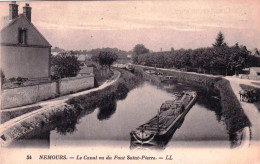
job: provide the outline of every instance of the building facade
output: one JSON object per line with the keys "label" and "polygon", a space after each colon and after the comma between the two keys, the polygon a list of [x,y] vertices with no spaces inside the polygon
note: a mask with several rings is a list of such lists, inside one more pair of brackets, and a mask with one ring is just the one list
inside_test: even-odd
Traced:
{"label": "building facade", "polygon": [[23,13],[18,15],[18,4],[12,2],[9,6],[9,18],[8,22],[5,27],[1,29],[1,68],[4,74],[7,79],[20,77],[24,78],[28,78],[30,80],[37,80],[46,81],[50,80],[50,62],[51,46],[50,44],[31,22],[31,14],[32,8],[27,3],[23,8]]}

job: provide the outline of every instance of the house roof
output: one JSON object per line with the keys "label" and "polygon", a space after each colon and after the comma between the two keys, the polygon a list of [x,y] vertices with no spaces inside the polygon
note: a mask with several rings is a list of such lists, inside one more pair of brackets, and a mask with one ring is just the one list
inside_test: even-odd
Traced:
{"label": "house roof", "polygon": [[58,47],[53,47],[55,48],[51,49],[51,52],[65,52],[65,50]]}
{"label": "house roof", "polygon": [[256,72],[260,72],[260,67],[251,67],[250,69],[254,70]]}
{"label": "house roof", "polygon": [[93,73],[93,67],[83,67],[79,72],[79,74],[88,74]]}
{"label": "house roof", "polygon": [[78,57],[78,61],[83,61],[83,63],[86,59],[86,55],[79,55]]}
{"label": "house roof", "polygon": [[19,14],[17,17],[12,20],[5,26],[1,29],[1,32],[5,29],[9,27],[13,24],[20,19],[24,18],[29,24],[30,25],[36,30],[45,42],[46,42],[47,46],[50,46],[51,48],[51,45],[47,40],[39,31],[31,22],[31,20],[30,22],[24,14]]}
{"label": "house roof", "polygon": [[245,69],[241,69],[244,71],[250,71],[250,68],[243,68]]}

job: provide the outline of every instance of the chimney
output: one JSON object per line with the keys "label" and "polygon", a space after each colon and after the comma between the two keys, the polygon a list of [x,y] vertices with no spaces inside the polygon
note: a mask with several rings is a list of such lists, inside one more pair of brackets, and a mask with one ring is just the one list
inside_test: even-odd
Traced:
{"label": "chimney", "polygon": [[9,20],[11,20],[15,19],[18,15],[18,6],[15,1],[14,2],[13,0],[11,4],[9,4]]}
{"label": "chimney", "polygon": [[23,13],[30,22],[31,20],[31,8],[27,2],[23,8]]}

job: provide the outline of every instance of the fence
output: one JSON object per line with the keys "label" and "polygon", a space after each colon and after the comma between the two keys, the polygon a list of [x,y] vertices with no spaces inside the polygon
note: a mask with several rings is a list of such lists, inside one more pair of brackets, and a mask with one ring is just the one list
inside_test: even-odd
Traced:
{"label": "fence", "polygon": [[243,74],[240,74],[239,77],[241,79],[245,79],[256,80],[260,80],[260,76],[255,76]]}

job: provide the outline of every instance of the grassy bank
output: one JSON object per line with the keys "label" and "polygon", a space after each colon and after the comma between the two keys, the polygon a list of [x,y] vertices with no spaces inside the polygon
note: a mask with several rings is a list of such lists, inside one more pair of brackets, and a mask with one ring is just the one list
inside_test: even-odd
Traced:
{"label": "grassy bank", "polygon": [[30,112],[41,108],[42,107],[38,105],[36,106],[25,108],[20,109],[12,111],[5,110],[1,111],[1,123],[3,123],[9,120],[22,115]]}
{"label": "grassy bank", "polygon": [[59,123],[62,125],[67,124],[69,124],[76,121],[75,117],[79,111],[80,110],[74,108],[73,106],[64,104],[61,104],[50,109],[37,114],[32,117],[29,117],[24,120],[5,130],[1,136],[1,138],[5,141],[10,142],[17,139],[25,138],[33,134],[35,134],[34,131],[38,129],[41,129],[47,125],[54,123],[54,122]]}
{"label": "grassy bank", "polygon": [[249,85],[244,84],[240,84],[240,86],[242,89],[249,90],[260,90],[260,88]]}
{"label": "grassy bank", "polygon": [[245,114],[240,104],[240,103],[232,89],[230,84],[228,80],[224,79],[222,79],[215,84],[216,88],[220,91],[222,105],[223,107],[223,117],[225,118],[225,122],[227,126],[227,130],[231,133],[233,133],[245,127],[251,126],[251,124],[249,120]]}

